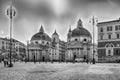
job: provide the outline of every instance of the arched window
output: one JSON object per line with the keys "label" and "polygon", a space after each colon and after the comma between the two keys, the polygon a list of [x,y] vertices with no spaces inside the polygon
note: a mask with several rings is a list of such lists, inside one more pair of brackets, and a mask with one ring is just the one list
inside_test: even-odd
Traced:
{"label": "arched window", "polygon": [[109,47],[113,47],[115,46],[111,43],[110,45],[109,43]]}
{"label": "arched window", "polygon": [[107,43],[105,47],[109,47],[109,43],[108,45]]}
{"label": "arched window", "polygon": [[110,47],[113,47],[113,45],[110,45]]}
{"label": "arched window", "polygon": [[114,46],[111,42],[111,44],[108,43],[104,46],[107,47],[114,47]]}

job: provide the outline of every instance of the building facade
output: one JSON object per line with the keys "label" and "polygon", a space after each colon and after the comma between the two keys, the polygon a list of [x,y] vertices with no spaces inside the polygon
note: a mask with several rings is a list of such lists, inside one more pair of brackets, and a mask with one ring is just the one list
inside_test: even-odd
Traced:
{"label": "building facade", "polygon": [[101,62],[116,62],[120,61],[120,18],[119,20],[115,20],[111,21],[101,22],[97,24],[98,28],[98,60]]}
{"label": "building facade", "polygon": [[67,37],[67,48],[66,57],[66,61],[71,61],[79,59],[83,61],[89,60],[93,60],[93,55],[95,59],[96,60],[97,59],[96,56],[96,52],[93,54],[93,50],[92,37],[89,31],[83,27],[81,19],[80,18],[77,24],[77,27],[74,29],[72,31],[70,27]]}
{"label": "building facade", "polygon": [[[12,58],[19,59],[23,59],[25,57],[26,49],[26,45],[23,43],[15,39],[12,39],[12,46],[11,50],[12,54]],[[10,48],[10,39],[6,38],[0,38],[0,50],[1,58],[9,58]]]}
{"label": "building facade", "polygon": [[55,47],[56,54],[58,55],[57,59],[55,60],[64,61],[65,60],[65,56],[66,48],[66,42],[65,41],[61,41],[57,32],[56,33],[56,29],[55,31],[52,35],[52,42],[54,43]]}
{"label": "building facade", "polygon": [[42,25],[38,33],[34,34],[31,39],[27,45],[27,57],[28,61],[59,61],[63,59],[63,54],[65,54],[65,49],[64,51],[65,47],[64,44],[65,42],[60,40],[59,37],[58,33],[57,33],[55,29],[55,31],[52,35],[52,39],[50,36],[49,38],[49,35],[44,32],[43,26]]}

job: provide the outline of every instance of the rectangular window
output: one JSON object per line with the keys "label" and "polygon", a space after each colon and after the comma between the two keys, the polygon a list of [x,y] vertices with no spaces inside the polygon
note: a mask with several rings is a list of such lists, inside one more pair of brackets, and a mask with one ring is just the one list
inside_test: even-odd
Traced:
{"label": "rectangular window", "polygon": [[120,30],[120,25],[116,25],[115,28],[115,30]]}
{"label": "rectangular window", "polygon": [[116,24],[115,29],[116,30],[118,30],[118,26]]}
{"label": "rectangular window", "polygon": [[100,40],[103,40],[103,35],[101,35],[100,38]]}
{"label": "rectangular window", "polygon": [[118,26],[119,28],[120,31],[120,25]]}
{"label": "rectangular window", "polygon": [[107,29],[107,31],[112,31],[112,26],[108,26]]}
{"label": "rectangular window", "polygon": [[111,35],[109,33],[108,38],[109,39],[111,39]]}
{"label": "rectangular window", "polygon": [[112,55],[111,54],[111,50],[108,50],[108,56]]}
{"label": "rectangular window", "polygon": [[119,48],[115,48],[117,49],[114,49],[114,55],[116,56],[120,56],[119,52],[120,54],[120,49]]}
{"label": "rectangular window", "polygon": [[4,49],[4,46],[2,46],[2,49]]}
{"label": "rectangular window", "polygon": [[109,27],[107,27],[107,31],[109,31]]}
{"label": "rectangular window", "polygon": [[106,55],[106,50],[104,49],[98,49],[98,56],[99,58],[107,56]]}
{"label": "rectangular window", "polygon": [[4,41],[2,41],[2,44],[4,44]]}
{"label": "rectangular window", "polygon": [[103,28],[101,26],[100,31],[101,32],[103,32]]}
{"label": "rectangular window", "polygon": [[119,34],[116,34],[116,37],[119,38],[120,38]]}
{"label": "rectangular window", "polygon": [[110,31],[112,31],[112,26],[110,26]]}

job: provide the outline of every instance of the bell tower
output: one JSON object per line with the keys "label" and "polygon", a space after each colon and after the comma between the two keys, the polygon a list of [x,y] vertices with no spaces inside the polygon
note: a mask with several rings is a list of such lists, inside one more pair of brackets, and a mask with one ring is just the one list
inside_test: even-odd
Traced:
{"label": "bell tower", "polygon": [[57,44],[59,41],[59,36],[57,32],[56,33],[56,29],[55,31],[52,35],[52,40],[56,42]]}
{"label": "bell tower", "polygon": [[71,35],[71,33],[72,31],[70,26],[67,37],[67,40],[68,42]]}

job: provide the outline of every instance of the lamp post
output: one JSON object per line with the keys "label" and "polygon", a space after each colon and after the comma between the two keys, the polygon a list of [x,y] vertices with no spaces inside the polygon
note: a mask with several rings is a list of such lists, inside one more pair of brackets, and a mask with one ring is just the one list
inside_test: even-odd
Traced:
{"label": "lamp post", "polygon": [[7,10],[7,16],[9,17],[10,23],[10,52],[9,56],[10,62],[9,67],[13,67],[12,60],[11,61],[12,49],[12,31],[13,21],[13,17],[15,17],[16,13],[15,7],[14,9],[13,6],[13,0],[12,1],[10,6]]}
{"label": "lamp post", "polygon": [[2,60],[2,53],[0,53],[0,64]]}
{"label": "lamp post", "polygon": [[93,64],[95,64],[95,60],[94,55],[95,51],[94,50],[95,50],[94,45],[94,35],[95,37],[94,31],[94,27],[95,25],[98,21],[98,19],[93,16],[91,20],[90,19],[90,23],[92,23],[93,28]]}
{"label": "lamp post", "polygon": [[27,56],[27,60],[29,63],[29,49],[28,48],[29,44],[29,40],[25,41],[27,42],[27,48],[26,52]]}
{"label": "lamp post", "polygon": [[89,61],[88,54],[88,41],[87,43],[87,65]]}

